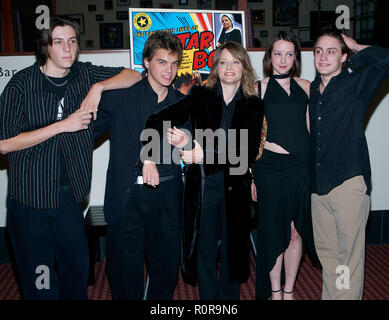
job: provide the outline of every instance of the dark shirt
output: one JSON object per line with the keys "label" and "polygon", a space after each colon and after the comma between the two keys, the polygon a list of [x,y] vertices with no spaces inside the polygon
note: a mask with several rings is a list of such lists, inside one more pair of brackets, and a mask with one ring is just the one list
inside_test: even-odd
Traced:
{"label": "dark shirt", "polygon": [[321,95],[320,90],[321,78],[319,74],[312,83],[310,89],[310,112],[311,146],[312,160],[311,164],[312,176],[312,192],[321,195],[328,193],[348,179],[358,175],[363,175],[368,189],[366,193],[370,194],[371,188],[370,178],[371,174],[369,157],[367,144],[364,132],[363,120],[370,102],[378,88],[389,74],[389,50],[378,47],[369,47],[360,51],[348,60],[345,67],[339,75],[333,77],[325,88]]}
{"label": "dark shirt", "polygon": [[[54,92],[57,96],[59,98],[63,98],[66,91],[67,84],[70,80],[74,78],[74,76],[70,71],[66,76],[61,78],[47,76],[47,74],[44,78],[42,83],[46,90],[47,89]],[[53,83],[57,84],[57,86],[56,87]]]}
{"label": "dark shirt", "polygon": [[217,94],[222,100],[222,106],[223,104],[222,112],[222,116],[221,120],[220,127],[226,131],[226,135],[228,135],[228,129],[230,128],[232,119],[235,109],[236,102],[241,99],[242,94],[241,93],[241,89],[239,88],[236,93],[235,95],[228,105],[226,103],[223,96],[222,88],[220,82],[218,82],[217,87]]}
{"label": "dark shirt", "polygon": [[[177,101],[177,91],[172,88],[174,87],[169,86],[167,95],[164,100],[158,103],[158,96],[152,88],[146,77],[143,81],[144,81],[143,92],[140,92],[141,96],[142,106],[142,117],[141,122],[143,125],[149,116],[160,111],[170,105]],[[172,152],[172,148],[167,141],[166,136],[163,136],[161,141],[160,148],[160,160],[157,164],[158,173],[160,177],[173,176],[174,174],[174,169],[171,156]],[[139,167],[139,174],[141,177],[142,172]],[[164,158],[165,156],[165,162],[171,162],[169,163],[164,163]],[[164,147],[168,152],[164,152]],[[141,128],[144,129],[144,124]]]}
{"label": "dark shirt", "polygon": [[306,123],[306,114],[308,103],[308,97],[306,93],[297,83],[293,77],[290,78],[290,95],[283,89],[274,76],[270,76],[264,97],[265,107],[265,115],[268,125],[266,140],[277,144],[290,153],[298,156],[304,159],[308,157],[310,149],[309,143],[309,136]]}
{"label": "dark shirt", "polygon": [[[69,79],[73,78],[73,75],[70,71],[65,77],[61,78],[52,77],[46,76],[53,82],[51,82],[45,78],[42,84],[47,88],[50,88],[56,94],[58,98],[59,103],[58,101],[57,121],[63,120],[64,96]],[[60,181],[60,185],[70,185],[70,181],[66,166],[65,158],[61,142],[60,141],[58,151],[60,174],[59,172]],[[53,83],[57,84],[56,87]]]}
{"label": "dark shirt", "polygon": [[217,153],[222,154],[227,152],[228,140],[228,129],[230,129],[232,120],[235,110],[236,103],[242,98],[241,88],[238,89],[235,95],[228,105],[226,103],[224,99],[223,94],[222,87],[220,81],[218,81],[217,86],[217,96],[221,99],[222,103],[222,115],[220,123],[220,128],[224,130],[226,135],[226,143],[215,146]]}
{"label": "dark shirt", "polygon": [[[136,188],[137,177],[142,175],[140,158],[141,150],[143,145],[140,140],[142,131],[144,130],[146,115],[156,109],[162,108],[165,103],[172,103],[184,96],[180,92],[169,87],[167,96],[161,105],[157,101],[157,96],[152,89],[147,78],[145,78],[128,88],[108,91],[103,94],[99,107],[98,117],[94,128],[95,138],[109,131],[110,150],[105,192],[104,209],[105,218],[108,224],[113,224],[119,217],[121,212]],[[180,166],[172,166],[175,170],[174,175],[176,178],[177,186],[182,182],[182,178]],[[152,142],[159,146],[161,134]],[[157,167],[161,171],[164,176],[165,174],[162,169]],[[142,138],[148,135],[146,131]]]}
{"label": "dark shirt", "polygon": [[[92,168],[93,140],[93,125],[89,125],[88,129],[70,133],[61,133],[35,146],[8,154],[9,166],[8,195],[28,206],[38,209],[49,209],[58,208],[59,192],[59,146],[63,148],[64,159],[76,202],[81,202],[90,191]],[[55,91],[51,88],[44,85],[45,79],[39,67],[39,62],[19,72],[9,81],[0,98],[0,140],[7,139],[22,133],[45,127],[57,121],[59,99]],[[92,84],[106,79],[120,72],[124,68],[111,68],[95,66],[90,63],[75,62],[71,68],[72,79],[68,81],[64,95],[63,119],[67,117],[78,109],[83,99],[88,92]]]}

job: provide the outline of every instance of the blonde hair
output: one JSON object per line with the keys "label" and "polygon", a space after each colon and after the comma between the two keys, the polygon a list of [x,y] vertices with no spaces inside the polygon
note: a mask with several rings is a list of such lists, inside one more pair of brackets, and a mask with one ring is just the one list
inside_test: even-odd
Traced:
{"label": "blonde hair", "polygon": [[206,84],[206,88],[211,89],[215,88],[218,80],[219,80],[218,73],[218,66],[221,56],[221,52],[225,49],[229,51],[233,57],[239,60],[243,67],[241,82],[241,87],[245,98],[256,95],[255,91],[254,86],[256,82],[256,76],[249,57],[246,51],[239,43],[232,41],[228,41],[220,46],[217,50],[213,58],[211,70]]}

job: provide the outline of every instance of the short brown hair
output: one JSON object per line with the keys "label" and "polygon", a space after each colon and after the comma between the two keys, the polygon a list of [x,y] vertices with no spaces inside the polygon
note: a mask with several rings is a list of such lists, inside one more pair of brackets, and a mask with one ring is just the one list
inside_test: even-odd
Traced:
{"label": "short brown hair", "polygon": [[206,87],[210,89],[214,88],[219,80],[218,73],[218,66],[221,56],[221,52],[225,49],[229,51],[233,57],[239,60],[243,67],[243,70],[241,82],[241,86],[243,93],[246,98],[256,94],[254,87],[256,80],[255,72],[251,64],[250,58],[247,53],[245,49],[238,43],[233,41],[228,41],[220,46],[216,51],[212,61],[212,65],[209,76],[207,80]]}
{"label": "short brown hair", "polygon": [[346,53],[347,53],[348,56],[350,54],[350,50],[347,46],[342,36],[341,32],[337,31],[324,31],[320,33],[315,42],[313,49],[315,52],[317,42],[318,42],[321,37],[326,36],[332,37],[338,40],[340,46],[342,51],[342,55]]}
{"label": "short brown hair", "polygon": [[270,38],[268,42],[263,60],[263,71],[266,76],[270,76],[273,75],[273,68],[271,60],[271,56],[275,42],[282,40],[287,41],[293,43],[294,47],[295,55],[295,60],[293,65],[290,71],[290,76],[297,76],[300,74],[301,56],[301,49],[300,44],[296,36],[292,32],[279,31],[277,34]]}
{"label": "short brown hair", "polygon": [[158,49],[165,49],[169,51],[178,55],[178,59],[179,63],[181,62],[183,53],[182,46],[180,41],[177,36],[171,33],[166,31],[158,30],[153,33],[146,41],[143,51],[142,63],[144,68],[147,69],[144,64],[144,59],[151,61],[153,57]]}
{"label": "short brown hair", "polygon": [[39,62],[41,66],[45,64],[49,56],[47,47],[53,43],[52,35],[53,31],[56,27],[61,26],[61,27],[68,26],[72,27],[75,31],[77,39],[77,49],[78,47],[76,58],[77,59],[80,51],[79,46],[79,28],[78,24],[75,20],[71,20],[61,16],[50,17],[49,28],[47,29],[42,29],[39,33],[37,41],[37,50],[36,55]]}

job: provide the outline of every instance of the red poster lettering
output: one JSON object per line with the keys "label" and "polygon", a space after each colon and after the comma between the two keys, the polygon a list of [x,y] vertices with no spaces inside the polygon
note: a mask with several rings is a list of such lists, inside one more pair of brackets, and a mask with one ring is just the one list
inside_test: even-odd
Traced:
{"label": "red poster lettering", "polygon": [[201,69],[205,67],[207,63],[206,64],[207,53],[203,51],[198,51],[194,53],[193,66],[193,70],[196,70]]}
{"label": "red poster lettering", "polygon": [[205,31],[201,33],[200,38],[200,48],[198,49],[203,50],[209,48],[212,44],[212,43],[214,36],[212,32],[210,31]]}
{"label": "red poster lettering", "polygon": [[190,36],[191,34],[192,33],[189,32],[185,33],[177,34],[177,36],[181,42],[182,48],[185,48],[185,44],[186,38],[187,40]]}
{"label": "red poster lettering", "polygon": [[197,49],[199,48],[199,34],[200,33],[196,32],[194,33],[193,33],[186,47],[185,46],[185,50],[191,50],[193,47]]}
{"label": "red poster lettering", "polygon": [[211,68],[213,61],[213,56],[215,55],[216,51],[217,50],[215,50],[211,52],[208,57],[208,67]]}

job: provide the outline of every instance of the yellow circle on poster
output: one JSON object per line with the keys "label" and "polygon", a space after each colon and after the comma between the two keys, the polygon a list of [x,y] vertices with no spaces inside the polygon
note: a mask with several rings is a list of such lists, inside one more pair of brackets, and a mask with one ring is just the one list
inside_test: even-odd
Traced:
{"label": "yellow circle on poster", "polygon": [[134,25],[137,29],[141,31],[145,31],[149,29],[151,26],[152,21],[149,15],[145,13],[139,13],[134,17],[133,21]]}

